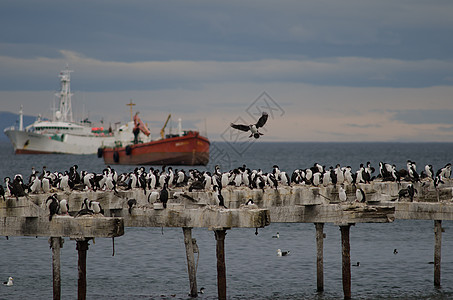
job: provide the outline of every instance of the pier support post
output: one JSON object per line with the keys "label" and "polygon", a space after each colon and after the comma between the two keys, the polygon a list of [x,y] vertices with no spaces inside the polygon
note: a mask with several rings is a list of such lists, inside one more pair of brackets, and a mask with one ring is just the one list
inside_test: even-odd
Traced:
{"label": "pier support post", "polygon": [[441,254],[442,232],[442,221],[440,220],[434,220],[435,245],[434,248],[434,285],[438,287],[442,286],[441,285]]}
{"label": "pier support post", "polygon": [[88,243],[88,239],[79,239],[81,240],[77,240],[76,250],[78,251],[78,300],[85,300],[86,298],[86,257],[89,244]]}
{"label": "pier support post", "polygon": [[226,269],[225,262],[224,243],[226,232],[226,230],[215,230],[216,245],[217,267],[217,276],[218,298],[220,300],[226,300]]}
{"label": "pier support post", "polygon": [[51,249],[52,249],[52,259],[53,281],[53,299],[56,300],[60,300],[61,298],[61,275],[60,269],[61,271],[60,264],[60,250],[63,246],[63,244],[64,240],[60,237],[50,237],[49,241]]}
{"label": "pier support post", "polygon": [[344,299],[351,299],[351,275],[350,252],[350,235],[349,237],[351,223],[346,225],[341,225],[340,228],[341,233],[342,253],[342,277],[343,285]]}
{"label": "pier support post", "polygon": [[183,227],[184,240],[186,251],[187,263],[189,279],[190,287],[190,292],[189,296],[193,297],[197,297],[198,295],[196,276],[196,269],[194,257],[194,249],[192,239],[192,228],[188,227]]}
{"label": "pier support post", "polygon": [[324,285],[323,264],[323,246],[324,232],[323,234],[324,223],[315,223],[316,230],[316,234],[317,256],[317,292],[323,292],[324,290]]}

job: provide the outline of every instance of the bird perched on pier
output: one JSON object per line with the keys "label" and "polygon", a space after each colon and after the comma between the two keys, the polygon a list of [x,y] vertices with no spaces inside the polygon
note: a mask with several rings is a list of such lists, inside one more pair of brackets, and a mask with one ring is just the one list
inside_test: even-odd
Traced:
{"label": "bird perched on pier", "polygon": [[104,211],[102,207],[98,201],[93,201],[93,200],[89,202],[89,208],[96,214],[104,214]]}
{"label": "bird perched on pier", "polygon": [[9,187],[11,195],[16,197],[16,199],[17,201],[19,196],[20,197],[26,196],[25,190],[23,182],[22,177],[21,175],[16,175],[13,180]]}
{"label": "bird perched on pier", "polygon": [[221,190],[217,185],[215,189],[216,193],[216,197],[219,202],[219,206],[225,208],[227,208],[224,203],[224,198],[222,194],[221,195]]}
{"label": "bird perched on pier", "polygon": [[167,206],[168,198],[169,196],[167,188],[168,184],[169,183],[165,182],[161,191],[160,190],[159,199],[163,204],[163,207],[166,208]]}
{"label": "bird perched on pier", "polygon": [[2,185],[0,185],[0,196],[3,197],[3,200],[6,201],[5,195],[5,191]]}
{"label": "bird perched on pier", "polygon": [[433,166],[430,164],[426,164],[428,165],[425,165],[424,171],[421,172],[420,177],[423,178],[428,178],[434,180],[434,175]]}
{"label": "bird perched on pier", "polygon": [[74,217],[77,217],[83,215],[92,215],[93,213],[93,212],[90,208],[89,210],[89,205],[88,198],[85,198],[83,201],[81,206],[81,210],[80,210],[76,213]]}
{"label": "bird perched on pier", "polygon": [[8,280],[9,281],[3,282],[3,285],[9,286],[13,286],[13,279],[14,281],[13,277],[9,277]]}
{"label": "bird perched on pier", "polygon": [[132,212],[132,208],[137,205],[137,203],[136,199],[129,199],[127,202],[129,208],[128,210],[130,215]]}
{"label": "bird perched on pier", "polygon": [[68,215],[69,209],[69,205],[67,200],[66,199],[62,199],[59,203],[59,210],[61,214],[63,214]]}
{"label": "bird perched on pier", "polygon": [[264,126],[267,121],[268,117],[268,113],[267,112],[263,112],[257,123],[248,125],[239,124],[235,124],[231,123],[230,125],[232,128],[247,132],[247,131],[251,131],[251,135],[248,137],[252,137],[252,136],[256,139],[258,139],[263,134],[258,131],[259,128]]}
{"label": "bird perched on pier", "polygon": [[405,198],[410,198],[411,202],[413,202],[413,200],[415,193],[419,193],[417,191],[412,184],[410,184],[406,187],[408,188],[401,189],[398,193],[398,200],[400,200],[400,198],[407,197]]}
{"label": "bird perched on pier", "polygon": [[31,193],[39,193],[41,190],[41,181],[37,175],[32,174],[29,179],[30,183],[28,187],[28,191]]}
{"label": "bird perched on pier", "polygon": [[[56,198],[56,194],[49,196],[46,201],[46,204],[48,208],[50,213],[49,216],[49,221],[51,221],[54,215],[58,213],[60,204],[59,203],[58,199]],[[49,202],[50,200],[50,204]]]}
{"label": "bird perched on pier", "polygon": [[358,202],[365,202],[366,200],[365,194],[362,188],[357,188],[356,191],[356,197]]}
{"label": "bird perched on pier", "polygon": [[157,198],[158,200],[159,192],[155,191],[152,191],[148,196],[148,201],[149,203],[153,203],[156,202]]}
{"label": "bird perched on pier", "polygon": [[451,163],[449,163],[445,165],[446,166],[440,169],[436,172],[436,176],[440,176],[446,178],[450,178],[451,176]]}
{"label": "bird perched on pier", "polygon": [[341,202],[345,202],[347,200],[347,196],[344,188],[342,187],[344,186],[340,186],[339,189],[339,199]]}
{"label": "bird perched on pier", "polygon": [[277,256],[281,257],[282,256],[286,256],[290,254],[290,251],[283,251],[280,249],[278,249],[277,252]]}

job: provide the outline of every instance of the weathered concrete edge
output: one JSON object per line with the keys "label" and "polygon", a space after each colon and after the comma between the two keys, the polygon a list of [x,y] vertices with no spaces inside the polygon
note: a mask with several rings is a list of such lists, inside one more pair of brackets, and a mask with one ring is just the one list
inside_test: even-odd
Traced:
{"label": "weathered concrete edge", "polygon": [[124,216],[124,214],[128,214],[128,210],[120,210],[113,215],[116,217],[124,217],[125,227],[184,227],[229,228],[261,228],[267,226],[271,223],[270,213],[268,209],[249,209],[245,208],[237,209],[221,209],[217,207],[207,207],[202,209],[169,209],[155,210],[151,209],[145,210],[138,208],[133,208],[130,215]]}
{"label": "weathered concrete edge", "polygon": [[35,236],[81,238],[104,237],[109,238],[124,235],[124,220],[121,218],[84,216],[75,218],[68,216],[54,216],[51,222],[48,218],[24,217],[4,217],[0,218],[0,235],[5,236]]}

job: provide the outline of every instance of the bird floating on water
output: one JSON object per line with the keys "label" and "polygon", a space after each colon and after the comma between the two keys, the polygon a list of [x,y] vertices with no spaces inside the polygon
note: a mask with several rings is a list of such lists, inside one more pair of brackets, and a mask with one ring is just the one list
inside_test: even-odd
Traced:
{"label": "bird floating on water", "polygon": [[286,256],[290,254],[290,251],[283,251],[280,249],[278,249],[277,252],[277,256]]}
{"label": "bird floating on water", "polygon": [[9,277],[8,279],[9,280],[3,283],[3,284],[7,286],[12,286],[13,284],[13,277]]}
{"label": "bird floating on water", "polygon": [[272,238],[279,238],[279,232],[277,232],[276,235],[272,236]]}
{"label": "bird floating on water", "polygon": [[257,123],[248,125],[239,124],[235,124],[231,123],[230,125],[232,128],[247,132],[247,131],[251,131],[251,135],[248,137],[252,137],[252,136],[256,139],[258,139],[263,134],[258,131],[259,128],[264,126],[268,118],[268,114],[267,112],[263,112]]}

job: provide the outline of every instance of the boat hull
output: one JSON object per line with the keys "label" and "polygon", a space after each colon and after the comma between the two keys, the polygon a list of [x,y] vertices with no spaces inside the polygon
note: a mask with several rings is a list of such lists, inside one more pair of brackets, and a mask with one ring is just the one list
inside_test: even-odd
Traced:
{"label": "boat hull", "polygon": [[209,147],[210,143],[208,139],[198,134],[198,132],[189,132],[186,136],[176,137],[151,142],[132,145],[126,147],[104,148],[102,154],[105,164],[138,165],[162,165],[166,164],[177,165],[206,165],[209,161]]}
{"label": "boat hull", "polygon": [[116,137],[112,136],[81,136],[68,134],[64,134],[62,139],[53,139],[49,136],[32,132],[11,129],[13,130],[4,130],[5,135],[10,139],[16,154],[84,154],[96,154],[99,147],[110,146],[114,145]]}

